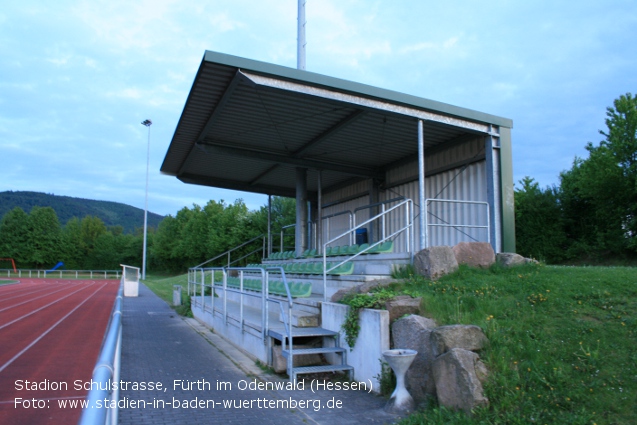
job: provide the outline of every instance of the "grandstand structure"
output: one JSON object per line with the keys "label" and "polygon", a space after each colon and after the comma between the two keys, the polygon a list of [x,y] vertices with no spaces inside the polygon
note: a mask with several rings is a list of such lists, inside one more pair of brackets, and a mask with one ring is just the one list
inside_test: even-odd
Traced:
{"label": "grandstand structure", "polygon": [[[192,270],[193,285],[201,285],[202,315],[205,311],[204,286],[243,294],[233,300],[245,304],[243,295],[262,291],[291,305],[292,293],[316,295],[324,302],[338,289],[390,274],[395,265],[411,263],[414,254],[426,247],[476,241],[491,243],[495,252],[515,252],[511,135],[512,123],[509,119],[375,87],[304,71],[206,50],[160,171],[186,183],[293,198],[297,200],[294,249],[275,248],[269,236],[261,263],[239,270],[209,271],[209,282]],[[266,290],[269,277],[277,275],[284,284],[270,283],[277,291]],[[282,334],[262,328],[258,333],[266,338]],[[209,324],[215,328],[215,306]],[[290,377],[297,373],[289,368]]]}

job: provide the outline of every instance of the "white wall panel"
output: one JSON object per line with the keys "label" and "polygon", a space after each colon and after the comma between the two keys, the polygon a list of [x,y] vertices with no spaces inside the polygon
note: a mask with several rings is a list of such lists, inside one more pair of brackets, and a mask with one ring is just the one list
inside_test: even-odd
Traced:
{"label": "white wall panel", "polygon": [[[470,164],[437,173],[426,178],[426,198],[487,202],[486,162],[480,157],[484,155],[484,139],[481,137],[465,143],[456,145],[426,157],[426,170],[429,172],[466,161]],[[486,225],[488,218],[486,205],[431,202],[428,206],[428,224],[444,224],[449,226],[429,226],[429,246],[442,245],[454,245],[462,241],[488,241],[487,229],[463,228],[452,225]],[[390,213],[387,217],[385,230],[387,235],[396,231],[413,219],[414,226],[413,237],[413,245],[416,252],[420,249],[419,238],[417,162],[400,165],[386,174],[388,188],[379,192],[379,201],[385,201],[399,197],[413,199],[413,212],[406,218],[404,209]],[[324,209],[323,216],[346,210],[353,211],[362,206],[369,205],[369,181],[362,181],[324,195],[324,203],[328,204],[365,193],[367,194]],[[324,223],[324,242],[346,231],[349,225],[349,217],[344,215],[330,219],[330,231],[327,235],[327,227]],[[410,241],[406,235],[402,234],[394,239],[396,252],[405,252]],[[369,226],[368,232],[375,242],[381,237],[381,225]],[[355,222],[360,223],[368,219],[370,209],[357,213]],[[346,237],[329,245],[336,246],[350,243]],[[392,182],[409,181],[393,187]],[[389,208],[396,203],[385,205]]]}
{"label": "white wall panel", "polygon": [[[481,161],[464,167],[448,171],[426,178],[426,198],[461,200],[486,202],[487,195],[486,188],[485,162]],[[482,205],[430,202],[428,218],[430,224],[455,224],[486,225],[487,221],[486,206]],[[488,241],[486,229],[430,226],[429,231],[429,246],[448,245],[452,246],[462,241]],[[382,193],[382,199],[389,199],[400,195],[413,199],[415,208],[414,219],[415,251],[419,251],[419,235],[420,229],[418,215],[418,181],[395,187]],[[392,222],[392,230],[400,227],[405,220],[401,217],[395,217]],[[399,252],[404,251],[404,237],[400,236],[395,242]]]}

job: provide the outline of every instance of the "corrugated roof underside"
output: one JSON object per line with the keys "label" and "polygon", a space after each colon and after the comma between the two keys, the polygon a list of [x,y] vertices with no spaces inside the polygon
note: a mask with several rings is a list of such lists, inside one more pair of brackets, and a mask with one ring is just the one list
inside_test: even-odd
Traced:
{"label": "corrugated roof underside", "polygon": [[[323,170],[322,185],[324,189],[363,178],[363,174],[343,172],[348,166],[380,171],[414,157],[417,153],[417,121],[412,117],[287,90],[257,85],[241,75],[235,67],[203,61],[195,80],[161,169],[165,173],[185,176],[184,180],[219,187],[249,189],[264,193],[277,188],[286,193],[295,191],[295,165],[283,159],[318,161],[335,165],[334,169]],[[424,124],[425,144],[427,149],[455,140],[466,134],[468,130],[427,120]],[[317,171],[309,165],[308,176],[308,190],[317,191]],[[214,146],[234,150],[226,156]],[[199,148],[194,145],[199,141],[212,146]],[[202,134],[212,116],[213,120],[206,134]]]}

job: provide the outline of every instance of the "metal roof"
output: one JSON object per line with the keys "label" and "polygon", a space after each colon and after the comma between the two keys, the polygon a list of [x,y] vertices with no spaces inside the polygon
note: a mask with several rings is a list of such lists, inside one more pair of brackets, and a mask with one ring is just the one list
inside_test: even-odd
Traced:
{"label": "metal roof", "polygon": [[236,190],[291,197],[295,196],[295,169],[300,166],[308,169],[307,188],[309,198],[315,196],[317,189],[317,171],[322,169],[322,187],[324,191],[356,180],[374,178],[382,182],[385,170],[396,164],[415,160],[417,156],[417,120],[424,120],[425,150],[481,134],[497,133],[498,127],[512,127],[511,120],[438,102],[313,73],[214,52],[206,51],[161,168],[162,173],[175,176],[184,182]]}

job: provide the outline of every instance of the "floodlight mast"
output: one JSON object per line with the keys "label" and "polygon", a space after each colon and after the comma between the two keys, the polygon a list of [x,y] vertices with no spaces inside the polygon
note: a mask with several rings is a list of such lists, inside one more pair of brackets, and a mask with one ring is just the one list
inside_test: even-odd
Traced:
{"label": "floodlight mast", "polygon": [[150,149],[150,127],[152,124],[152,120],[147,119],[140,123],[148,128],[147,156],[146,186],[145,195],[144,224],[143,237],[143,255],[142,276],[142,280],[145,280],[146,269],[147,245],[147,226],[148,204],[149,171]]}
{"label": "floodlight mast", "polygon": [[298,0],[297,36],[297,69],[304,70],[306,69],[306,53],[305,55],[306,43],[305,28],[306,24],[305,15],[305,10],[306,0]]}

